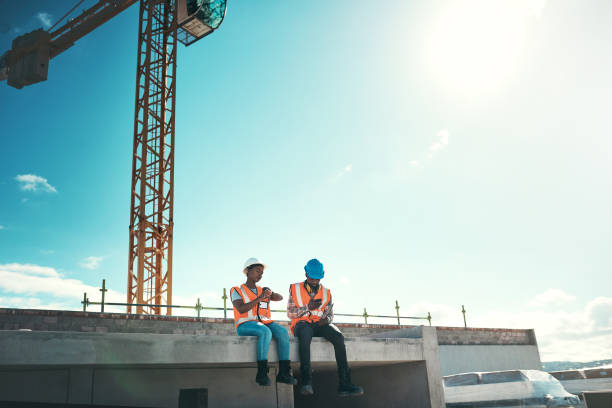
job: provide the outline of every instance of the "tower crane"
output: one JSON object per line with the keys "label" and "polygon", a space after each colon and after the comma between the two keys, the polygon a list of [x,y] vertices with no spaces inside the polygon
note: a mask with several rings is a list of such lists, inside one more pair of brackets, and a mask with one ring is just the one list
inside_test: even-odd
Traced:
{"label": "tower crane", "polygon": [[81,0],[49,30],[39,29],[15,38],[12,43],[12,48],[0,57],[0,80],[7,80],[7,84],[18,89],[47,79],[49,61],[72,46],[78,40],[136,3],[140,3],[136,86],[134,119],[127,289],[127,313],[132,313],[132,304],[137,314],[161,314],[162,307],[166,306],[166,314],[171,315],[172,295],[172,276],[174,185],[174,157],[177,41],[188,46],[210,34],[219,27],[225,17],[226,0],[100,0],[60,27],[54,28],[85,1]]}

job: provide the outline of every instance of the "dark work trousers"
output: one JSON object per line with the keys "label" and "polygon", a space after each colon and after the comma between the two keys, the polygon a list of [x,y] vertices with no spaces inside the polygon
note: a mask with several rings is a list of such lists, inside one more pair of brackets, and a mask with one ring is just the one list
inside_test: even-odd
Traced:
{"label": "dark work trousers", "polygon": [[304,321],[299,321],[294,328],[294,335],[298,338],[301,369],[303,378],[307,383],[311,381],[310,358],[310,348],[312,337],[323,337],[333,344],[335,354],[336,362],[339,369],[347,368],[347,357],[343,334],[330,325],[324,325],[320,326],[316,323],[311,323]]}

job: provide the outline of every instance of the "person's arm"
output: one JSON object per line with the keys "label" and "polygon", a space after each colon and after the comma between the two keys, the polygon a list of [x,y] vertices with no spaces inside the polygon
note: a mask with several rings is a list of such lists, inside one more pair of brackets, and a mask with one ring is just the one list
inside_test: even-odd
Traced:
{"label": "person's arm", "polygon": [[255,298],[253,301],[246,303],[242,300],[242,298],[237,300],[233,300],[232,303],[239,313],[244,313],[250,310],[258,304],[262,300],[266,298],[271,296],[271,292],[268,288],[268,290],[263,291],[261,295]]}
{"label": "person's arm", "polygon": [[332,323],[334,315],[333,309],[333,305],[331,297],[331,293],[330,295],[330,299],[328,303],[325,307],[323,312],[323,316],[321,320],[319,321],[319,325],[324,325]]}
{"label": "person's arm", "polygon": [[295,303],[292,296],[291,291],[291,286],[290,289],[289,294],[290,292],[287,308],[287,314],[288,318],[292,320],[298,318],[302,316],[306,313],[308,312],[308,308],[306,306],[304,307],[298,307]]}

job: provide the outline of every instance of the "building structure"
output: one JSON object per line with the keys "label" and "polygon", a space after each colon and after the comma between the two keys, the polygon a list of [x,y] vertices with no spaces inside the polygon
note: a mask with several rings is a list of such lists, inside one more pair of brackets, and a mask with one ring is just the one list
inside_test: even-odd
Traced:
{"label": "building structure", "polygon": [[[25,401],[52,404],[77,404],[134,407],[177,407],[181,390],[205,395],[209,407],[256,406],[296,407],[317,405],[338,407],[383,406],[444,407],[442,375],[460,371],[524,368],[541,368],[533,330],[485,329],[338,323],[346,338],[347,351],[355,382],[365,387],[366,396],[358,398],[340,398],[335,396],[336,374],[333,347],[322,339],[313,339],[312,352],[316,397],[305,399],[284,383],[269,388],[255,385],[255,338],[236,336],[232,320],[225,319],[44,310],[0,309],[0,402]],[[298,361],[297,345],[292,338],[291,360]],[[276,347],[270,347],[270,362],[277,362]],[[508,352],[514,357],[514,363],[504,357]]]}

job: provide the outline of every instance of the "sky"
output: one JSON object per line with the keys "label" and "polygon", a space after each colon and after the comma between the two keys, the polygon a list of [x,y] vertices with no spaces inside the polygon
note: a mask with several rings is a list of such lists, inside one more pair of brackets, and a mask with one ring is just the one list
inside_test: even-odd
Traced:
{"label": "sky", "polygon": [[[305,261],[317,257],[327,270],[323,283],[332,290],[336,313],[394,315],[396,299],[402,316],[432,316],[433,325],[463,326],[462,304],[469,327],[534,328],[543,361],[612,359],[612,134],[612,3],[606,0],[386,1],[375,6],[363,0],[309,1],[230,0],[225,20],[216,32],[191,46],[178,48],[176,121],[173,304],[222,306],[221,292],[243,282],[242,265],[248,257],[259,257],[268,265],[261,283],[286,296],[290,284],[303,279]],[[17,90],[0,83],[1,150],[0,171],[0,307],[80,309],[84,291],[91,300],[99,300],[101,280],[106,279],[109,300],[125,302],[138,17],[136,4],[77,42],[51,62],[47,81]],[[13,2],[3,0],[0,21],[0,53],[10,48],[12,38],[38,28],[48,28],[75,4],[75,0]],[[372,323],[394,323],[393,319],[368,319]],[[424,321],[404,319],[404,324],[420,324]]]}

